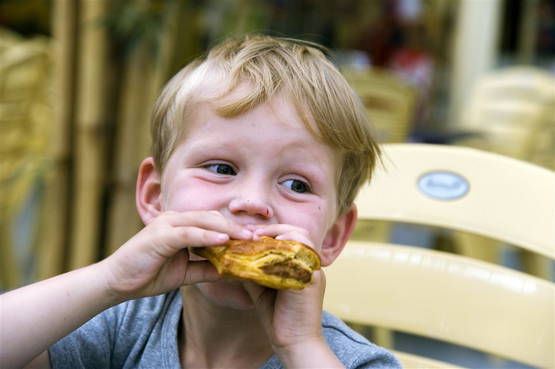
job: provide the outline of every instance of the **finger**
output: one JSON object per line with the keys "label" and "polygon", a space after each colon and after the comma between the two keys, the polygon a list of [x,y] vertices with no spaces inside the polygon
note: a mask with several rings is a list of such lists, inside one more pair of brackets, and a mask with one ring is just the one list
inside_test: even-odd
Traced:
{"label": "finger", "polygon": [[305,305],[307,300],[314,301],[315,306],[322,307],[325,288],[325,276],[321,269],[314,271],[309,285],[301,290],[297,290],[289,289],[278,291],[281,295],[277,297],[287,299],[289,309],[302,309],[301,306]]}
{"label": "finger", "polygon": [[313,243],[311,242],[309,238],[304,235],[297,232],[289,232],[287,233],[281,234],[275,237],[278,240],[285,240],[296,241],[304,244],[314,249]]}
{"label": "finger", "polygon": [[178,227],[171,229],[175,232],[176,242],[182,247],[212,246],[223,244],[231,238],[228,234],[196,227],[190,226],[186,227]]}
{"label": "finger", "polygon": [[293,232],[305,235],[308,239],[308,232],[303,228],[287,224],[269,224],[267,225],[256,225],[254,229],[252,229],[254,237],[266,236],[275,237],[284,234],[288,233]]}
{"label": "finger", "polygon": [[245,227],[249,229],[255,233],[274,233],[276,234],[294,230],[301,232],[307,232],[302,228],[294,225],[278,223],[272,224],[258,224],[248,225]]}
{"label": "finger", "polygon": [[269,225],[264,227],[261,227],[254,231],[253,236],[254,239],[257,239],[263,236],[273,237],[278,240],[287,240],[296,241],[304,244],[313,248],[315,248],[313,243],[310,239],[307,231],[302,228],[288,225],[284,224],[277,224],[273,225]]}
{"label": "finger", "polygon": [[[145,248],[152,251],[165,258],[171,257],[181,250],[190,247],[214,246],[223,244],[229,239],[229,235],[222,233],[207,230],[195,227],[165,227],[157,230],[157,232],[149,235],[152,242],[143,243]],[[153,249],[151,245],[157,245]]]}
{"label": "finger", "polygon": [[213,265],[207,261],[189,261],[186,272],[185,278],[183,284],[186,285],[208,282],[214,282],[222,279]]}
{"label": "finger", "polygon": [[313,273],[310,285],[307,287],[309,292],[315,299],[318,303],[319,308],[322,309],[325,294],[326,282],[325,274],[323,270],[324,269],[320,269],[313,272]]}
{"label": "finger", "polygon": [[232,238],[239,239],[252,239],[252,232],[233,221],[225,217],[217,211],[199,211],[181,212],[169,211],[159,216],[169,224],[176,227],[187,226],[192,226],[227,234]]}
{"label": "finger", "polygon": [[323,296],[326,285],[326,277],[323,269],[314,270],[309,288],[312,288],[321,291],[322,296]]}

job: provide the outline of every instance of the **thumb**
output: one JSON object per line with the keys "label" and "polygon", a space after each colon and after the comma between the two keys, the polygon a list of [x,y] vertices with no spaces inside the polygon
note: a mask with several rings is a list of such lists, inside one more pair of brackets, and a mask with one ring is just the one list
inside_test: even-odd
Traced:
{"label": "thumb", "polygon": [[211,263],[206,260],[198,261],[194,261],[188,260],[186,271],[183,283],[183,285],[189,285],[198,283],[209,282],[214,282],[222,279],[216,269]]}

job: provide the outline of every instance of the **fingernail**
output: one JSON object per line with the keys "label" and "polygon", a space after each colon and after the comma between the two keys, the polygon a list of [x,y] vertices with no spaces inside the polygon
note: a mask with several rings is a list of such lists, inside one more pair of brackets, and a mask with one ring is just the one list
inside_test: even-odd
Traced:
{"label": "fingernail", "polygon": [[243,229],[241,232],[241,236],[248,239],[252,238],[253,234],[252,232],[246,229]]}
{"label": "fingernail", "polygon": [[230,237],[226,234],[217,234],[216,237],[217,241],[222,242],[224,242],[228,240],[229,238]]}

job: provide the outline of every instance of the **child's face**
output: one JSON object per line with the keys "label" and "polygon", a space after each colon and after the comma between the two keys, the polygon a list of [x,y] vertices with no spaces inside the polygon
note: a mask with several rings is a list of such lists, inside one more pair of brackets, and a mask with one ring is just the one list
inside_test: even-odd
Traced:
{"label": "child's face", "polygon": [[[194,120],[185,133],[185,138],[178,146],[170,158],[162,176],[160,197],[162,210],[188,211],[193,210],[217,210],[226,217],[242,225],[286,224],[305,229],[316,250],[320,251],[326,235],[336,219],[337,205],[336,187],[337,163],[336,154],[331,148],[317,140],[306,128],[292,104],[284,97],[276,97],[271,101],[260,105],[244,114],[230,119],[220,117],[206,104],[201,104]],[[218,288],[216,283],[206,289],[205,293],[211,294],[208,290]]]}

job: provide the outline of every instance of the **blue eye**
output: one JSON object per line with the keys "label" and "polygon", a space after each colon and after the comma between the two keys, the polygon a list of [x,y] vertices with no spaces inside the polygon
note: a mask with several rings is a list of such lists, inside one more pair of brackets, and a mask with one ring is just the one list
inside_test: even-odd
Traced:
{"label": "blue eye", "polygon": [[236,175],[236,173],[232,166],[231,166],[227,164],[223,164],[219,163],[220,164],[209,164],[204,167],[207,169],[215,173],[225,175]]}
{"label": "blue eye", "polygon": [[282,184],[287,187],[291,190],[298,193],[306,193],[311,191],[310,186],[306,183],[302,181],[294,179],[283,181]]}

